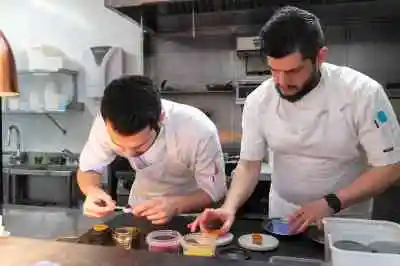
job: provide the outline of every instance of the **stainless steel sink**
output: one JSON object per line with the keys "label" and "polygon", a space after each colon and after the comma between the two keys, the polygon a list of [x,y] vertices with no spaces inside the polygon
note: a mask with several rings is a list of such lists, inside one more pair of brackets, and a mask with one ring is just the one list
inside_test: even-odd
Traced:
{"label": "stainless steel sink", "polygon": [[9,164],[4,166],[5,167],[7,167],[15,169],[23,169],[42,170],[74,170],[78,167],[77,166],[71,165],[59,165],[51,164],[47,165],[43,164]]}
{"label": "stainless steel sink", "polygon": [[71,175],[70,174],[78,168],[74,165],[61,165],[47,164],[49,165],[41,164],[9,164],[3,166],[3,173],[5,169],[7,173],[17,175],[38,175],[61,176]]}

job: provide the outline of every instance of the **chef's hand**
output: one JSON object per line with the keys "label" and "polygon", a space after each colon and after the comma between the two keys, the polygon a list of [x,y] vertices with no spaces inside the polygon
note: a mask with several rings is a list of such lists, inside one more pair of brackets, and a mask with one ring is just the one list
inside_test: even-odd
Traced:
{"label": "chef's hand", "polygon": [[178,210],[175,203],[174,205],[173,197],[158,197],[146,201],[135,206],[134,206],[132,211],[133,215],[141,217],[145,217],[154,224],[164,224],[171,220],[172,217],[178,214]]}
{"label": "chef's hand", "polygon": [[112,199],[105,191],[98,187],[94,187],[89,189],[87,193],[86,198],[83,205],[83,211],[84,215],[91,217],[98,217],[96,218],[103,217],[109,215],[114,212],[116,205]]}
{"label": "chef's hand", "polygon": [[207,231],[207,224],[209,221],[216,220],[220,220],[223,222],[223,226],[220,229],[220,235],[222,235],[229,232],[230,229],[235,219],[235,213],[228,210],[221,208],[217,208],[219,209],[207,209],[199,216],[198,216],[194,222],[188,225],[188,228],[192,231],[190,232],[195,232],[199,226],[201,231]]}
{"label": "chef's hand", "polygon": [[295,234],[301,233],[307,230],[310,225],[317,225],[319,229],[322,229],[322,219],[325,217],[331,216],[333,213],[331,209],[328,205],[325,199],[321,199],[316,201],[311,202],[303,206],[288,218],[289,225],[289,229],[290,233]]}

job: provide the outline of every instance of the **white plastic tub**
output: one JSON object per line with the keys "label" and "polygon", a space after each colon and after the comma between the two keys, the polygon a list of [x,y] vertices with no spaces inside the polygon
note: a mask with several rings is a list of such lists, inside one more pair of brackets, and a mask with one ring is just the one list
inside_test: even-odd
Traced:
{"label": "white plastic tub", "polygon": [[392,222],[358,219],[336,218],[325,218],[323,222],[324,223],[325,241],[325,258],[326,262],[331,262],[331,266],[353,266],[357,265],[368,266],[400,266],[400,254],[393,254],[371,253],[339,249],[333,246],[335,242],[343,240],[349,240],[358,242],[365,245],[378,241],[389,241],[400,242],[400,225]]}

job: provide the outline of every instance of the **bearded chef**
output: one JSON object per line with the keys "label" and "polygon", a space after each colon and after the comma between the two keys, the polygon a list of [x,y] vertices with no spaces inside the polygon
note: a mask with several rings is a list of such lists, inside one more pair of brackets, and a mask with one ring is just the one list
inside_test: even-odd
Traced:
{"label": "bearded chef", "polygon": [[108,194],[100,188],[100,178],[105,169],[114,159],[118,155],[126,158],[135,171],[135,178],[130,192],[129,203],[133,208],[133,214],[144,217],[156,224],[166,223],[170,218],[181,213],[201,210],[222,198],[226,191],[223,155],[216,127],[210,119],[201,111],[194,107],[165,100],[161,100],[158,92],[150,79],[140,76],[128,76],[112,81],[106,88],[101,103],[101,113],[96,117],[92,126],[88,140],[81,153],[79,169],[77,176],[80,189],[86,196],[84,204],[84,213],[89,216],[101,217],[114,211],[115,203]]}
{"label": "bearded chef", "polygon": [[191,226],[193,232],[199,224],[203,226],[204,222],[218,217],[225,221],[223,231],[227,231],[231,227],[236,211],[251,195],[257,183],[260,172],[261,160],[269,147],[273,154],[271,187],[269,199],[269,217],[287,217],[292,234],[303,232],[311,224],[316,223],[320,225],[322,218],[333,215],[360,218],[370,218],[372,206],[371,198],[382,192],[397,181],[400,176],[398,164],[400,160],[400,131],[396,116],[382,86],[371,78],[353,69],[324,62],[327,56],[327,49],[324,45],[324,37],[318,18],[309,12],[295,7],[288,6],[277,10],[260,32],[261,48],[265,55],[273,76],[264,82],[246,98],[242,122],[243,130],[240,160],[226,199],[221,208],[206,210]]}

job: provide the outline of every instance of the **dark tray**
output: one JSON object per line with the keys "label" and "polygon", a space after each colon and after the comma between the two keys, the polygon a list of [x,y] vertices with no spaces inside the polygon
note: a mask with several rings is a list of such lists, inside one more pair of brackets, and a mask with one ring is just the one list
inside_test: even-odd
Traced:
{"label": "dark tray", "polygon": [[[117,246],[112,236],[112,229],[110,228],[105,231],[106,232],[101,233],[97,232],[92,229],[90,230],[79,238],[76,242],[77,243],[94,245],[107,246]],[[131,245],[132,249],[139,249],[146,248],[145,239],[145,237],[143,233],[139,232],[139,233],[136,238],[133,238],[132,241]]]}
{"label": "dark tray", "polygon": [[129,214],[122,214],[114,219],[106,223],[110,228],[107,233],[99,237],[96,232],[92,229],[87,232],[80,237],[77,243],[106,246],[116,246],[116,244],[112,238],[112,229],[125,226],[134,227],[138,228],[140,232],[136,240],[133,240],[132,245],[132,249],[140,249],[147,250],[148,248],[145,238],[151,232],[157,230],[175,230],[181,233],[181,234],[185,234],[189,232],[187,225],[195,218],[185,217],[174,217],[168,224],[164,225],[154,225],[146,219],[141,219],[133,216]]}

